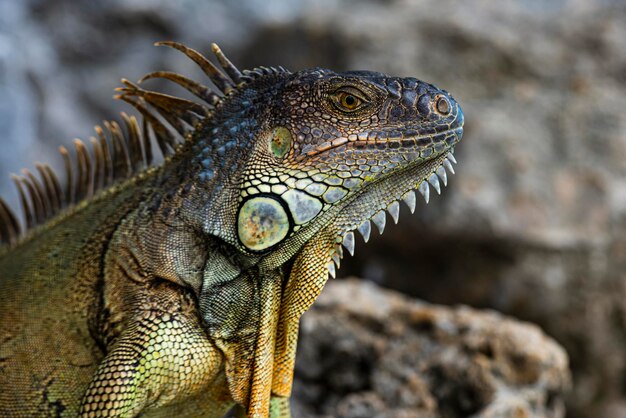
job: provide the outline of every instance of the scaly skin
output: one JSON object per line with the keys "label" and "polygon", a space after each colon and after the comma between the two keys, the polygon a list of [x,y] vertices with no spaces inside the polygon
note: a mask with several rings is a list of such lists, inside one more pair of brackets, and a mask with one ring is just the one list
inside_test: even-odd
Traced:
{"label": "scaly skin", "polygon": [[[235,405],[240,416],[288,418],[299,318],[311,306],[342,256],[342,246],[354,251],[354,228],[369,238],[371,218],[382,229],[387,209],[396,217],[398,199],[414,204],[413,189],[428,190],[427,179],[434,183],[454,144],[462,137],[463,111],[447,92],[412,78],[398,78],[371,72],[336,73],[322,68],[293,73],[273,69],[244,74],[227,93],[193,129],[183,144],[160,167],[153,167],[64,212],[4,251],[0,261],[0,416],[70,416],[221,417]],[[138,87],[128,83],[122,98],[148,97]]]}

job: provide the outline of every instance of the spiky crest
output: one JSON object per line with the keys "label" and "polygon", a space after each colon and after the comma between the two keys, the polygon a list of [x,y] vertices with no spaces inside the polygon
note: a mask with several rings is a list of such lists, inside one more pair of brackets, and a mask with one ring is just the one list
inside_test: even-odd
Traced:
{"label": "spiky crest", "polygon": [[[135,84],[122,78],[123,87],[118,88],[116,98],[131,104],[142,115],[140,123],[136,117],[121,113],[122,126],[117,122],[103,122],[103,126],[95,126],[96,137],[90,137],[92,153],[81,139],[74,140],[74,158],[65,147],[58,148],[65,165],[65,184],[63,188],[56,174],[47,164],[35,164],[38,176],[25,168],[21,175],[12,175],[21,203],[25,226],[21,226],[13,210],[0,197],[0,244],[15,244],[26,231],[49,220],[65,209],[93,196],[99,191],[132,176],[153,165],[152,138],[156,142],[162,155],[166,157],[174,153],[176,148],[200,122],[211,117],[213,109],[228,95],[235,90],[264,75],[288,71],[283,68],[271,68],[261,67],[251,70],[239,71],[215,43],[210,46],[220,66],[215,65],[199,52],[175,42],[156,42],[155,46],[167,46],[181,51],[201,68],[216,88],[212,88],[174,72],[159,71],[146,74]],[[145,89],[138,85],[153,78],[161,78],[174,82],[199,98],[200,102],[193,101]]]}

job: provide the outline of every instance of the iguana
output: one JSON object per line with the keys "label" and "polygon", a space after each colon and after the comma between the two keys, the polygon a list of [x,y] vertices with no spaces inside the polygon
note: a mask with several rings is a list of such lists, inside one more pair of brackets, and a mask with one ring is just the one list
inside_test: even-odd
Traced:
{"label": "iguana", "polygon": [[[105,122],[88,144],[75,140],[75,158],[63,147],[66,184],[45,164],[36,164],[38,175],[26,170],[14,178],[24,210],[25,229],[5,202],[0,200],[0,235],[4,243],[0,256],[0,416],[222,417],[233,407],[241,417],[290,417],[288,401],[292,384],[299,319],[317,297],[329,276],[334,276],[345,248],[354,253],[356,229],[368,240],[372,221],[382,234],[388,212],[397,223],[401,199],[414,211],[416,188],[429,200],[429,183],[439,192],[454,159],[452,150],[463,134],[463,111],[449,93],[414,78],[399,78],[368,71],[335,72],[320,68],[291,72],[281,67],[239,71],[214,43],[215,64],[198,52],[179,43],[159,42],[184,53],[204,70],[213,88],[171,71],[150,72],[137,84],[124,79],[118,97],[137,108],[142,121],[122,113],[122,124]],[[142,84],[156,77],[174,82],[194,95],[191,100],[144,89]],[[165,158],[161,165],[152,161],[156,144]]]}

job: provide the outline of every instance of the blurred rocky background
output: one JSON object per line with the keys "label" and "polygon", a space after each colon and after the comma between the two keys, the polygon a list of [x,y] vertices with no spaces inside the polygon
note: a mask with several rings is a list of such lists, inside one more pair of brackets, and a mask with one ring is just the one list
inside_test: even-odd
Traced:
{"label": "blurred rocky background", "polygon": [[[417,352],[428,345],[412,339],[416,352],[409,356],[391,347],[381,352],[378,340],[390,341],[392,335],[409,338],[404,332],[386,332],[379,314],[364,313],[366,328],[350,325],[350,317],[359,323],[352,298],[338,299],[336,295],[350,295],[362,288],[392,299],[379,285],[434,303],[489,308],[537,325],[566,349],[574,379],[565,400],[568,417],[626,417],[626,2],[622,0],[423,0],[307,1],[271,0],[208,1],[204,0],[0,0],[0,173],[15,172],[39,159],[60,166],[55,147],[92,135],[93,124],[129,108],[110,98],[122,75],[134,81],[153,69],[172,69],[199,77],[198,71],[180,54],[151,46],[155,40],[178,40],[208,52],[209,42],[217,41],[239,67],[282,65],[293,70],[321,65],[337,69],[368,69],[424,79],[450,91],[465,108],[466,134],[455,154],[459,163],[444,196],[419,205],[415,215],[401,213],[401,227],[389,226],[383,236],[373,238],[367,246],[357,242],[356,257],[346,259],[339,275],[361,277],[377,285],[349,282],[353,293],[332,282],[326,300],[303,320],[303,340],[323,351],[303,350],[296,385],[297,406],[304,414],[332,415],[318,396],[305,390],[317,386],[318,394],[339,393],[346,399],[335,401],[349,417],[383,416],[396,408],[381,412],[386,402],[400,402],[381,389],[391,370],[399,370],[402,359],[419,362],[426,376],[432,369]],[[323,381],[321,355],[336,355],[345,334],[349,352],[358,354],[360,363],[345,368],[357,382]],[[480,416],[563,416],[555,397],[566,385],[561,358],[561,376],[543,389],[542,406],[514,415],[515,409]],[[468,416],[479,411],[474,403],[496,386],[485,383],[481,392],[447,392],[422,397],[421,407],[465,396],[472,407],[439,411],[443,417]],[[518,339],[523,371],[529,358],[551,357],[556,346],[540,355],[532,351],[542,338]],[[7,174],[0,178],[0,194],[17,203]],[[402,386],[399,393],[427,393],[418,376],[414,386]],[[505,373],[500,379],[519,391],[521,383]],[[464,370],[462,355],[456,364],[458,373]],[[452,373],[447,379],[474,379]],[[333,319],[332,310],[349,314]],[[344,329],[329,341],[328,332]],[[338,323],[330,329],[324,319]],[[547,369],[535,375],[537,383]]]}
{"label": "blurred rocky background", "polygon": [[364,281],[349,279],[330,282],[311,311],[302,320],[292,407],[294,418],[560,418],[565,416],[563,393],[570,387],[567,356],[564,350],[533,325],[521,323],[492,312],[482,312],[466,307],[451,308],[419,302]]}

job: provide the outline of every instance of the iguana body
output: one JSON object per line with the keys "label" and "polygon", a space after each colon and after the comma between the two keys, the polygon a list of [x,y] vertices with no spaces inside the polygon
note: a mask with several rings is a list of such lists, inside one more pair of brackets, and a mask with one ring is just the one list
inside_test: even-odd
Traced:
{"label": "iguana body", "polygon": [[[0,200],[0,235],[8,244],[0,256],[0,416],[134,416],[221,417],[234,406],[249,417],[288,417],[299,318],[315,299],[342,256],[342,244],[352,253],[356,228],[368,239],[371,220],[383,231],[386,209],[397,219],[399,198],[414,206],[414,187],[427,196],[428,180],[438,188],[437,174],[444,178],[451,147],[462,137],[462,111],[448,93],[412,78],[395,78],[372,72],[335,73],[321,68],[292,73],[280,68],[240,72],[214,47],[221,69],[181,44],[165,43],[180,50],[199,64],[224,96],[179,75],[161,72],[146,76],[171,79],[202,99],[197,103],[144,90],[126,81],[120,97],[132,103],[144,116],[144,129],[125,115],[125,134],[117,124],[107,124],[93,141],[93,158],[78,141],[75,170],[65,150],[68,182],[64,193],[49,168],[39,165],[40,179],[27,172],[17,181],[29,226],[40,225],[18,238],[19,227],[8,207]],[[167,157],[162,166],[151,166],[151,134]]]}

